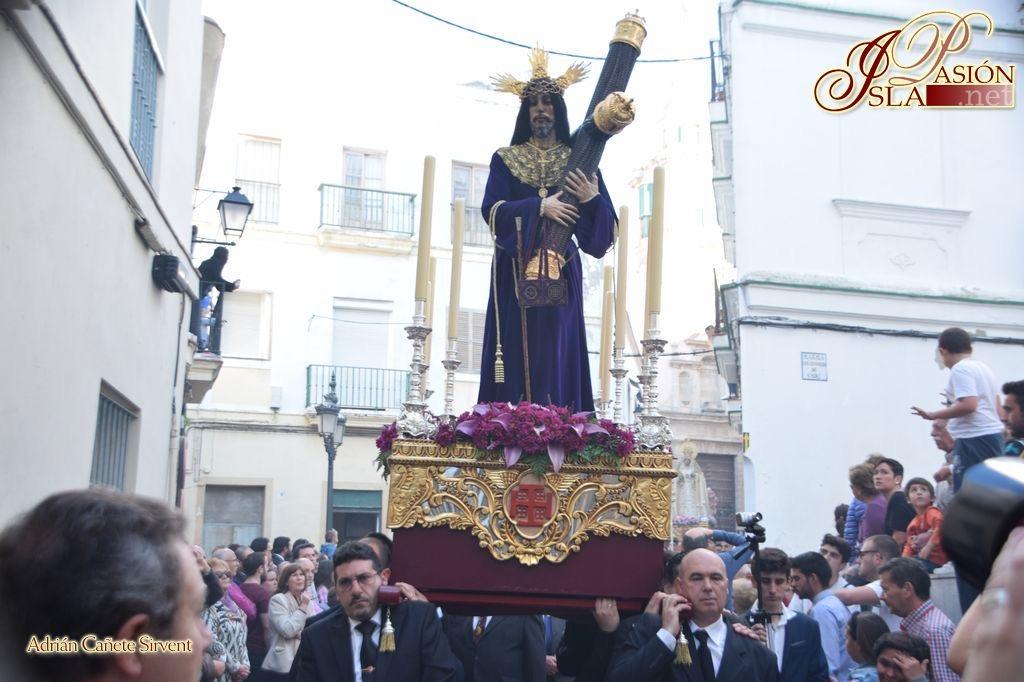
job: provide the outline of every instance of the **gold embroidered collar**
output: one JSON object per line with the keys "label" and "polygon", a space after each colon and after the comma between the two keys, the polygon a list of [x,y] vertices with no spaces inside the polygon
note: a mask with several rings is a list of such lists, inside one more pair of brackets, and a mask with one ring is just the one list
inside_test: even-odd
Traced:
{"label": "gold embroidered collar", "polygon": [[556,186],[560,181],[572,149],[563,143],[546,150],[527,143],[517,145],[498,149],[497,153],[513,175],[522,182],[538,189]]}

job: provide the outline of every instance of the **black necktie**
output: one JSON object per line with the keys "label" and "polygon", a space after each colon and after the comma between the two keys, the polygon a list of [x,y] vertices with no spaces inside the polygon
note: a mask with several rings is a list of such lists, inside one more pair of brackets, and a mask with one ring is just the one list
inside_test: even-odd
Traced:
{"label": "black necktie", "polygon": [[362,678],[363,682],[373,682],[375,667],[377,659],[377,649],[373,642],[372,635],[377,626],[371,619],[358,624],[356,628],[362,635],[362,641],[360,649],[360,664],[362,671]]}
{"label": "black necktie", "polygon": [[698,659],[705,682],[712,682],[716,679],[713,661],[708,644],[709,636],[707,632],[703,630],[698,630],[693,633],[695,638],[699,643]]}

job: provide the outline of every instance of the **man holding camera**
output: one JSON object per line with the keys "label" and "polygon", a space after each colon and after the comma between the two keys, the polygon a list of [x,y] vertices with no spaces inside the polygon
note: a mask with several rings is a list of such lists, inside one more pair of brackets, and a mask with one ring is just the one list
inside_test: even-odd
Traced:
{"label": "man holding camera", "polygon": [[760,581],[763,604],[756,603],[752,612],[762,609],[771,617],[767,630],[772,649],[778,658],[780,678],[783,682],[829,682],[828,662],[821,644],[821,635],[819,625],[808,616],[789,609],[783,602],[785,589],[790,580],[791,566],[790,558],[780,549],[764,548],[754,563],[754,574]]}
{"label": "man holding camera", "polygon": [[[653,682],[680,680],[687,682],[724,682],[775,681],[779,679],[776,656],[763,645],[736,633],[723,615],[727,591],[726,568],[721,558],[707,549],[695,549],[684,556],[671,593],[664,596],[661,602],[660,617],[646,612],[641,616],[623,647],[612,663],[608,678],[610,682],[644,681]],[[679,639],[681,632],[691,663],[678,662],[683,644]]]}

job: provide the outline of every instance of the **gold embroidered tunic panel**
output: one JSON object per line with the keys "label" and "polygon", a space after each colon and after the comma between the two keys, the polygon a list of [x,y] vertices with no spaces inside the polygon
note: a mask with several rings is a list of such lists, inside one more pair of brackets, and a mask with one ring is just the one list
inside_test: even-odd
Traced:
{"label": "gold embroidered tunic panel", "polygon": [[545,189],[559,184],[572,149],[563,144],[547,149],[542,149],[531,144],[526,143],[502,148],[496,152],[514,176],[523,183],[539,189]]}

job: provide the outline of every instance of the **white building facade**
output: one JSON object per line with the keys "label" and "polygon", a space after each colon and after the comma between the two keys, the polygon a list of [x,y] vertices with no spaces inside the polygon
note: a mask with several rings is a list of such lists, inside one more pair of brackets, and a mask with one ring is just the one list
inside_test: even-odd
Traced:
{"label": "white building facade", "polygon": [[[719,365],[742,407],[742,431],[748,433],[746,507],[764,513],[770,543],[796,553],[817,548],[822,535],[832,529],[832,508],[850,500],[846,470],[876,451],[898,459],[909,476],[931,476],[941,462],[929,436],[930,424],[910,414],[911,405],[938,409],[948,373],[934,364],[935,336],[944,328],[959,325],[976,336],[975,357],[989,364],[1000,382],[1020,379],[1024,348],[1024,286],[1018,256],[1024,248],[1024,209],[1013,191],[1024,178],[1024,163],[1018,150],[1024,138],[1024,111],[1018,108],[981,110],[858,108],[838,115],[816,106],[812,89],[821,73],[844,64],[849,49],[935,7],[923,2],[889,3],[804,3],[744,0],[721,3],[721,53],[716,60],[711,125],[715,157],[715,193],[726,252],[736,270],[720,288],[722,319],[716,343]],[[970,48],[948,62],[1022,64],[1024,37],[1015,3],[980,3],[997,26],[990,38],[976,28]],[[979,10],[978,3],[951,2],[953,11]]]}
{"label": "white building facade", "polygon": [[187,328],[188,294],[163,291],[151,276],[156,255],[178,258],[176,287],[195,290],[199,276],[188,260],[192,186],[198,173],[197,149],[202,147],[201,109],[212,95],[212,81],[201,87],[205,45],[213,75],[220,31],[202,18],[199,0],[123,0],[96,6],[72,1],[19,2],[0,2],[0,218],[3,287],[0,302],[8,323],[0,347],[8,362],[0,398],[0,427],[7,484],[0,499],[0,525],[55,491],[102,484],[174,502],[177,491],[178,429],[189,353]]}

